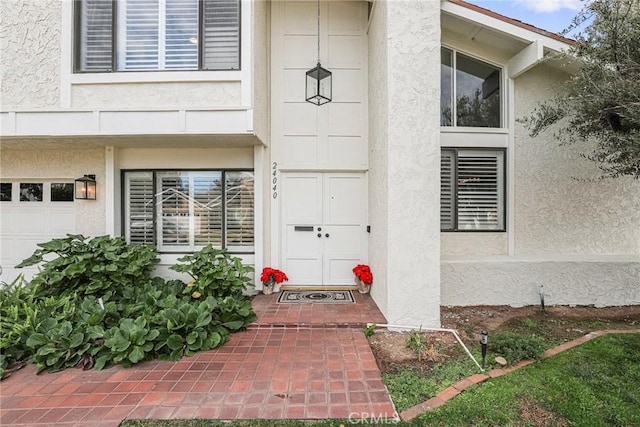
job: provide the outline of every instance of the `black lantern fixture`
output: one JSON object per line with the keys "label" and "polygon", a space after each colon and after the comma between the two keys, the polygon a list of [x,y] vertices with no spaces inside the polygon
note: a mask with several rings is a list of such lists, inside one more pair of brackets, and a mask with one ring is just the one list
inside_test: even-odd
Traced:
{"label": "black lantern fixture", "polygon": [[95,175],[91,174],[89,175],[85,175],[82,177],[75,180],[75,199],[80,200],[96,200],[96,182]]}
{"label": "black lantern fixture", "polygon": [[320,0],[317,1],[317,20],[318,30],[317,49],[318,57],[317,66],[306,72],[306,101],[314,104],[318,106],[322,105],[331,101],[332,95],[332,73],[321,66],[320,57]]}

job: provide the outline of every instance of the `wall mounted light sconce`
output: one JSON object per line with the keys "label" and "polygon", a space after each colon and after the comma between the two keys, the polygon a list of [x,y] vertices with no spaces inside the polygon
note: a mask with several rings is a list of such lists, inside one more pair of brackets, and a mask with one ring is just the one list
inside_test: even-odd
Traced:
{"label": "wall mounted light sconce", "polygon": [[317,23],[318,27],[317,54],[318,58],[317,62],[317,66],[311,69],[306,72],[306,101],[319,106],[332,101],[332,73],[321,66],[320,57],[320,0],[317,0]]}
{"label": "wall mounted light sconce", "polygon": [[75,200],[96,200],[96,179],[94,174],[89,174],[75,180]]}

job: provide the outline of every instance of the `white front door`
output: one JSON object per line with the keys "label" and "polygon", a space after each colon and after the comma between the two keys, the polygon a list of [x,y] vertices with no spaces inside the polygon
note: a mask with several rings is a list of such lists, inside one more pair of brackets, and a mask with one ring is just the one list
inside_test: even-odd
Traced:
{"label": "white front door", "polygon": [[282,227],[283,231],[282,254],[282,266],[289,278],[288,285],[329,286],[354,285],[353,266],[365,262],[367,251],[367,234],[366,229],[367,207],[367,187],[364,173],[284,173],[283,181]]}

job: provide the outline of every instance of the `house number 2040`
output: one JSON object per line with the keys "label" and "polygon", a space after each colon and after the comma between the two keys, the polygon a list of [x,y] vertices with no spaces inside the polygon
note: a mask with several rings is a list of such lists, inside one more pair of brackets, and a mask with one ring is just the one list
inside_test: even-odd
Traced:
{"label": "house number 2040", "polygon": [[272,185],[273,197],[275,200],[278,196],[277,187],[278,182],[277,173],[277,162],[273,162],[272,167]]}

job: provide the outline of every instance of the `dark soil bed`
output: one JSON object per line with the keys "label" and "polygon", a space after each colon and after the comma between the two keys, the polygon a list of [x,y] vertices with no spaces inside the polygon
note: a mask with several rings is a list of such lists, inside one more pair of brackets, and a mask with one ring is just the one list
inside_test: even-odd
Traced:
{"label": "dark soil bed", "polygon": [[[466,345],[479,347],[480,333],[485,329],[490,336],[499,331],[511,331],[538,335],[544,338],[550,347],[575,339],[595,330],[610,329],[640,329],[640,306],[629,306],[600,308],[590,307],[569,307],[565,306],[547,307],[543,312],[538,305],[518,308],[503,306],[441,307],[441,322],[443,328],[455,329]],[[398,367],[411,367],[422,370],[429,370],[451,357],[465,357],[462,349],[452,334],[440,332],[423,332],[427,343],[419,361],[416,352],[406,347],[410,332],[394,332],[381,329],[368,339],[382,373],[394,372]]]}

